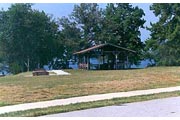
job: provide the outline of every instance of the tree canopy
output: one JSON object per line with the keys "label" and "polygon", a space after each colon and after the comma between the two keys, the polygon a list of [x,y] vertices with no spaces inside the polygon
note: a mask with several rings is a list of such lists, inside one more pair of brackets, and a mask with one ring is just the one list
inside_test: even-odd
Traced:
{"label": "tree canopy", "polygon": [[[137,53],[138,54],[133,54],[129,53],[129,59],[131,64],[138,64],[139,60],[141,59],[141,55],[144,47],[144,45],[140,38],[140,28],[144,28],[143,24],[144,25],[145,21],[142,17],[145,15],[142,9],[141,9],[137,7],[132,7],[132,5],[128,4],[121,3],[115,4],[107,4],[106,9],[100,9],[98,5],[96,4],[84,4],[84,3],[79,5],[75,5],[74,10],[72,14],[72,18],[79,24],[81,29],[82,29],[82,39],[83,47],[86,48],[90,46],[91,46],[102,43],[106,43],[106,42],[118,45],[122,47],[128,48],[136,51]],[[120,56],[123,57],[127,56],[127,54],[124,56]]]}
{"label": "tree canopy", "polygon": [[47,15],[44,11],[40,12],[31,8],[32,4],[12,4],[10,8],[6,11],[1,11],[0,16],[0,20],[1,20],[0,24],[1,28],[0,33],[1,51],[2,50],[4,54],[3,58],[4,56],[9,65],[12,72],[17,73],[21,71],[32,70],[36,68],[41,67],[46,64],[48,64],[48,62],[52,60],[55,54],[56,50],[54,47],[55,46],[57,41],[56,41],[58,29],[58,25],[57,24],[51,17]]}
{"label": "tree canopy", "polygon": [[[124,4],[120,3],[116,4],[107,4],[105,9],[100,8],[98,4],[94,3],[87,3],[89,4],[82,3],[74,6],[73,12],[67,17],[62,17],[57,19],[53,19],[53,16],[50,16],[43,11],[40,11],[32,9],[32,4],[12,4],[10,8],[6,11],[2,10],[0,12],[0,60],[5,61],[9,65],[11,72],[16,73],[29,70],[33,70],[36,68],[42,68],[44,64],[56,69],[61,68],[68,68],[68,63],[72,58],[73,52],[106,42],[118,45],[126,48],[131,49],[137,52],[136,54],[127,53],[129,57],[130,64],[138,64],[139,60],[141,60],[141,56],[144,46],[144,45],[140,38],[140,28],[144,28],[145,21],[143,18],[144,14],[143,10],[137,7],[134,7],[130,4]],[[126,57],[124,56],[120,56],[121,58]]]}
{"label": "tree canopy", "polygon": [[75,4],[74,9],[71,15],[72,20],[76,22],[79,26],[77,27],[81,28],[82,32],[81,38],[82,36],[82,40],[80,44],[80,45],[82,49],[85,48],[89,47],[96,44],[99,40],[100,40],[99,35],[102,29],[102,20],[103,22],[102,13],[102,9],[99,8],[98,4],[94,3],[90,3],[86,4],[84,3],[79,4],[81,5],[76,5]]}
{"label": "tree canopy", "polygon": [[158,65],[169,66],[180,65],[180,55],[178,54],[180,51],[180,47],[179,49],[180,43],[180,37],[179,39],[180,33],[180,4],[176,3],[169,3],[163,4],[165,3],[161,4],[153,4],[150,8],[153,12],[155,15],[155,16],[159,18],[159,21],[155,23],[151,23],[151,27],[149,29],[151,32],[151,37],[150,39],[146,41],[146,46],[147,54],[148,58],[155,60],[156,64]]}
{"label": "tree canopy", "polygon": [[140,28],[144,28],[143,24],[144,26],[145,21],[142,17],[145,15],[143,10],[137,7],[132,7],[132,5],[123,3],[114,4],[110,3],[109,5],[108,3],[104,12],[104,17],[102,37],[102,41],[103,43],[106,42],[112,43],[126,48],[131,49],[137,52],[137,54],[129,54],[129,60],[131,64],[138,64],[139,60],[141,59],[141,55],[144,47],[144,45],[140,38],[141,34],[140,32]]}

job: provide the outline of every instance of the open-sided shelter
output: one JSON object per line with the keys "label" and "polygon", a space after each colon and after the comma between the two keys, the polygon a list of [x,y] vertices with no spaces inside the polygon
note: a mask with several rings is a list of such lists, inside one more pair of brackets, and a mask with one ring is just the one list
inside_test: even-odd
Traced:
{"label": "open-sided shelter", "polygon": [[[102,69],[107,70],[120,69],[129,68],[130,66],[128,58],[129,53],[133,54],[137,53],[135,51],[122,47],[113,44],[105,43],[107,44],[102,44],[96,45],[92,47],[76,52],[74,54],[76,57],[78,61],[78,68],[81,69]],[[96,62],[96,63],[92,60],[95,59],[99,62]]]}

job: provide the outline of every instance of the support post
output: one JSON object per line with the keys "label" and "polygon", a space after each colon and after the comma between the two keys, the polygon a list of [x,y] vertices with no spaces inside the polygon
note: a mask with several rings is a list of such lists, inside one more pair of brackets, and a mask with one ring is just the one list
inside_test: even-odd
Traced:
{"label": "support post", "polygon": [[98,63],[99,65],[98,66],[100,71],[100,53],[98,56]]}
{"label": "support post", "polygon": [[128,55],[127,57],[127,68],[130,68],[129,61]]}
{"label": "support post", "polygon": [[81,65],[82,61],[81,55],[78,55],[78,69],[81,69]]}
{"label": "support post", "polygon": [[104,57],[105,55],[103,55],[103,65],[105,60],[104,59]]}
{"label": "support post", "polygon": [[116,52],[115,57],[115,68],[117,71],[117,62],[118,54]]}
{"label": "support post", "polygon": [[87,58],[87,70],[90,70],[90,57],[88,53]]}

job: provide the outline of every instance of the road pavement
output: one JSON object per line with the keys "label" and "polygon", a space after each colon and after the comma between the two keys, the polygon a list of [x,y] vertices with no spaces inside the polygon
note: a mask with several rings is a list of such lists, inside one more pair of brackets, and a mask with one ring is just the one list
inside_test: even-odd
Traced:
{"label": "road pavement", "polygon": [[105,107],[97,108],[90,109],[77,111],[64,113],[50,115],[42,116],[45,117],[180,117],[180,97],[171,97],[173,98],[169,98],[153,100],[148,101],[131,103],[118,105],[109,106]]}

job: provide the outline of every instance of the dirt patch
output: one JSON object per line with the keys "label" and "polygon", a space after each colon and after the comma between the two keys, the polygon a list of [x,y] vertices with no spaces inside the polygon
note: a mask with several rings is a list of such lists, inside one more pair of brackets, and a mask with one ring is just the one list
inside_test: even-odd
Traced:
{"label": "dirt patch", "polygon": [[0,97],[0,101],[6,102],[9,103],[17,103],[18,101],[22,101],[18,99],[23,95],[23,94],[25,91],[25,89],[21,86],[0,86],[0,93],[1,93]]}

